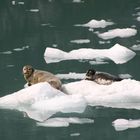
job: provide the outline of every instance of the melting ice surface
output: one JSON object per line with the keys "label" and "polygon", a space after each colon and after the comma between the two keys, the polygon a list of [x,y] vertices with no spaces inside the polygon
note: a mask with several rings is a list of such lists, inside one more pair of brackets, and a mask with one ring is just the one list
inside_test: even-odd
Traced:
{"label": "melting ice surface", "polygon": [[123,46],[118,44],[117,44],[112,47],[113,48],[107,49],[99,49],[83,48],[75,50],[73,50],[69,52],[65,52],[59,49],[53,48],[51,48],[47,47],[44,54],[45,59],[46,63],[50,63],[57,62],[64,60],[87,60],[99,58],[108,59],[106,58],[113,60],[116,64],[120,64],[125,63],[130,60],[136,55],[135,52],[134,52]]}
{"label": "melting ice surface", "polygon": [[115,128],[116,131],[121,131],[131,128],[135,128],[140,127],[140,120],[133,120],[129,119],[131,120],[123,119],[118,119],[116,120],[112,123]]}
{"label": "melting ice surface", "polygon": [[50,120],[50,117],[58,112],[67,113],[75,112],[76,113],[83,113],[85,109],[88,105],[93,106],[104,106],[108,107],[119,108],[136,109],[140,110],[140,93],[139,95],[140,87],[140,82],[135,80],[127,79],[125,80],[120,81],[122,82],[115,82],[110,85],[99,85],[92,81],[83,80],[66,84],[63,85],[63,92],[57,90],[52,87],[46,82],[37,84],[18,91],[9,95],[0,98],[0,108],[3,109],[13,109],[21,111],[26,112],[29,117],[33,119],[42,122],[37,124],[43,126],[50,126],[55,127],[56,125],[61,126],[67,126],[71,123],[91,123],[94,121],[87,118],[54,118]]}

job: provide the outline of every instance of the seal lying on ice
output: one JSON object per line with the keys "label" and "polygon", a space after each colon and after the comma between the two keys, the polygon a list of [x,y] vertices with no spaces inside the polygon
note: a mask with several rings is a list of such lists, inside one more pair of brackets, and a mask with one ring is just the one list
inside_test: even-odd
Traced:
{"label": "seal lying on ice", "polygon": [[35,69],[30,65],[27,65],[23,67],[23,73],[24,77],[28,84],[28,86],[30,86],[34,84],[36,84],[42,82],[47,82],[53,87],[60,90],[61,88],[62,83],[61,83],[60,79],[53,74],[49,72]]}
{"label": "seal lying on ice", "polygon": [[97,72],[93,69],[89,69],[86,74],[86,76],[85,80],[89,80],[94,81],[99,84],[102,85],[108,85],[112,83],[113,82],[124,80],[122,78],[112,75],[108,73],[102,72]]}

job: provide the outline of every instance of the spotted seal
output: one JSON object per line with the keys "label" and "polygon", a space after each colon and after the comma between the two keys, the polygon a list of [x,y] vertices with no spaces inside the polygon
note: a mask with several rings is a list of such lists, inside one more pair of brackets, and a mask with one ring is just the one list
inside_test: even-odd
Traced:
{"label": "spotted seal", "polygon": [[102,85],[108,85],[112,83],[113,82],[124,80],[122,78],[112,75],[108,73],[102,72],[97,72],[97,71],[93,69],[89,69],[86,74],[86,76],[85,80],[89,80],[94,81],[99,84]]}
{"label": "spotted seal", "polygon": [[27,65],[23,67],[23,73],[24,77],[28,84],[28,86],[30,86],[34,84],[36,84],[42,82],[47,82],[53,87],[60,90],[61,88],[62,83],[61,83],[60,79],[53,74],[49,72],[35,69],[30,65]]}

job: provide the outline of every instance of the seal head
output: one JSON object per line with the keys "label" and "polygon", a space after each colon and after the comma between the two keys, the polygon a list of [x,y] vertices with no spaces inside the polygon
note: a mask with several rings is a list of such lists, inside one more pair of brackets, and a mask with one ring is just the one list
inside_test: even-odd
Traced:
{"label": "seal head", "polygon": [[86,72],[86,76],[85,80],[92,80],[93,82],[94,76],[96,72],[94,69],[90,69]]}
{"label": "seal head", "polygon": [[23,74],[25,79],[27,79],[33,74],[34,70],[32,66],[31,65],[27,65],[23,67]]}

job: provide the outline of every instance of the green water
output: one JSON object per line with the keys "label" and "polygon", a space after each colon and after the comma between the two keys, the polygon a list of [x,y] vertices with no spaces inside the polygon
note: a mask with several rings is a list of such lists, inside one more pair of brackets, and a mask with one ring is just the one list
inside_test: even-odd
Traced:
{"label": "green water", "polygon": [[[119,0],[115,1],[111,0],[86,0],[82,3],[72,3],[71,0],[52,0],[52,2],[45,0],[23,0],[24,4],[18,4],[19,0],[15,0],[14,4],[9,0],[0,0],[0,52],[5,52],[10,51],[11,53],[6,54],[0,53],[0,75],[1,79],[0,86],[0,95],[1,97],[5,95],[10,94],[23,88],[25,83],[22,73],[22,67],[26,64],[30,64],[39,69],[47,70],[53,73],[58,74],[71,72],[82,73],[86,72],[86,70],[92,67],[96,68],[97,70],[104,71],[114,74],[126,73],[131,75],[135,80],[140,80],[139,68],[140,52],[135,52],[137,53],[136,57],[127,63],[118,65],[111,61],[107,64],[101,65],[91,65],[88,61],[84,62],[74,61],[75,60],[46,64],[44,58],[44,54],[46,47],[53,47],[57,45],[57,48],[66,51],[81,48],[97,48],[95,49],[109,48],[118,43],[127,47],[129,47],[140,42],[139,37],[139,32],[138,32],[136,36],[128,38],[115,38],[110,41],[110,43],[100,44],[99,39],[94,33],[89,31],[87,28],[76,27],[72,25],[86,23],[92,19],[100,20],[101,19],[110,20],[116,23],[113,27],[116,28],[127,28],[135,25],[137,30],[139,30],[140,22],[136,21],[134,16],[132,15],[136,13],[135,7],[136,8],[140,6],[139,0]],[[77,116],[89,118],[94,120],[94,124],[70,125],[69,127],[53,128],[36,126],[36,122],[29,118],[23,117],[22,112],[7,110],[0,110],[0,140],[68,140],[138,140],[139,138],[140,128],[129,129],[124,131],[116,131],[112,125],[112,122],[116,119],[120,118],[133,119],[139,119],[140,111],[136,110],[116,109],[100,107],[88,107],[83,114],[76,114]],[[85,44],[73,44],[69,42],[76,39],[89,39],[91,43]],[[103,29],[95,29],[95,31],[105,32],[112,27],[108,27]],[[63,114],[59,113],[55,116],[72,116],[75,114]],[[30,12],[29,9],[39,9],[39,12]],[[63,83],[67,83],[72,80],[63,80]],[[22,50],[16,50],[16,48],[25,48]],[[73,136],[70,134],[81,134],[77,136]]]}

